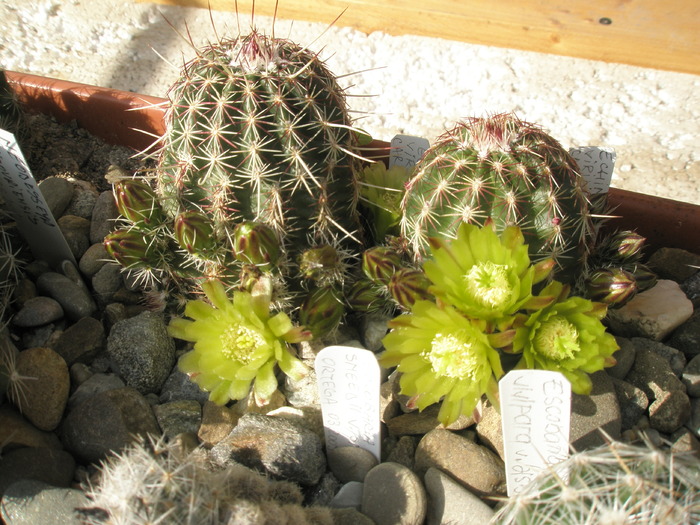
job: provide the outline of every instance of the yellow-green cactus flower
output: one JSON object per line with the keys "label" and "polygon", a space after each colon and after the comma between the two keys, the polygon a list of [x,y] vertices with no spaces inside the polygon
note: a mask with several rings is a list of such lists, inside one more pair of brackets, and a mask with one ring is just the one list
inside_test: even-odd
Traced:
{"label": "yellow-green cactus flower", "polygon": [[544,296],[532,297],[532,286],[547,277],[555,264],[550,258],[532,266],[520,227],[507,227],[499,236],[490,225],[480,227],[472,224],[462,223],[454,240],[430,238],[432,259],[425,262],[423,267],[427,276],[433,284],[429,289],[439,300],[454,307],[469,317],[486,320],[498,320],[511,315],[522,309],[535,309],[544,307],[551,299]]}
{"label": "yellow-green cactus flower", "polygon": [[411,396],[410,405],[421,409],[443,400],[438,416],[439,421],[446,426],[452,423],[461,415],[471,415],[478,402],[485,393],[496,403],[497,380],[504,374],[497,349],[511,343],[513,334],[508,332],[492,334],[485,333],[486,322],[467,318],[450,306],[441,307],[431,301],[419,300],[414,303],[411,312],[400,316],[389,322],[389,326],[394,329],[383,339],[385,350],[379,357],[379,363],[386,368],[396,366],[401,375],[399,380],[402,394]]}
{"label": "yellow-green cactus flower", "polygon": [[261,279],[251,292],[235,292],[232,301],[228,298],[223,284],[213,279],[202,284],[202,288],[209,302],[200,299],[188,301],[184,314],[193,320],[174,318],[169,325],[168,330],[171,336],[194,343],[194,349],[181,356],[178,367],[205,391],[210,392],[210,400],[221,405],[231,400],[239,400],[247,396],[252,386],[256,403],[260,406],[266,405],[277,386],[275,371],[276,364],[289,377],[299,379],[305,375],[306,367],[291,352],[287,344],[309,339],[311,334],[294,325],[286,314],[281,313],[271,316],[270,309],[271,284],[265,279]]}
{"label": "yellow-green cactus flower", "polygon": [[608,311],[606,305],[578,297],[568,297],[569,287],[553,280],[541,293],[557,297],[557,300],[550,305],[527,316],[520,316],[516,323],[516,333],[513,345],[513,352],[522,352],[522,358],[515,368],[554,370],[560,372],[568,378],[572,385],[572,390],[578,394],[589,394],[592,386],[589,374],[615,364],[613,353],[619,348],[614,337],[608,333],[601,321]]}

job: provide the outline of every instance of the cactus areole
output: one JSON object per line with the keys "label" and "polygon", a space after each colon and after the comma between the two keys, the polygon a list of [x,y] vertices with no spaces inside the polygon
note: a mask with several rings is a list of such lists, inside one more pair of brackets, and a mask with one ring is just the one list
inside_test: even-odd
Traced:
{"label": "cactus areole", "polygon": [[356,140],[348,114],[343,91],[332,74],[316,54],[290,41],[274,38],[254,31],[247,35],[217,42],[200,49],[197,56],[183,67],[180,78],[168,91],[170,106],[166,116],[167,129],[159,152],[159,167],[156,187],[166,213],[173,218],[188,209],[201,212],[213,221],[215,236],[228,239],[236,224],[242,221],[258,221],[272,227],[287,250],[327,243],[352,247],[359,239],[356,204],[358,194]]}
{"label": "cactus areole", "polygon": [[565,272],[574,273],[572,267],[584,262],[592,231],[589,207],[583,184],[575,161],[559,143],[537,126],[521,121],[511,114],[501,114],[486,118],[472,118],[461,123],[440,137],[419,162],[412,178],[408,183],[402,204],[403,216],[401,226],[402,234],[408,241],[414,256],[418,261],[425,256],[429,237],[454,238],[461,222],[483,225],[490,218],[499,232],[514,224],[521,228],[533,260],[553,257]]}

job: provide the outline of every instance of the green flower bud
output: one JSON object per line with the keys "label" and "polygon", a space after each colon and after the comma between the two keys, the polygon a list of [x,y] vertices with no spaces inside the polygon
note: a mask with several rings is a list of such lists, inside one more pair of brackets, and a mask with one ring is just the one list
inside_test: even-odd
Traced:
{"label": "green flower bud", "polygon": [[241,262],[258,266],[261,270],[265,271],[270,269],[276,265],[279,260],[281,252],[280,246],[280,242],[273,230],[264,224],[253,222],[244,222],[237,225],[234,231],[233,238],[233,249],[236,259]]}
{"label": "green flower bud", "polygon": [[629,272],[620,268],[605,268],[596,271],[590,275],[585,284],[585,292],[588,299],[610,305],[621,306],[630,300],[637,292],[637,286],[635,276]]}
{"label": "green flower bud", "polygon": [[395,273],[391,278],[388,285],[389,294],[400,306],[406,309],[410,309],[416,301],[423,300],[434,301],[433,295],[428,291],[431,283],[423,271],[414,269],[402,268]]}
{"label": "green flower bud", "polygon": [[362,268],[365,275],[372,281],[377,284],[387,285],[396,271],[402,267],[402,263],[400,255],[394,250],[390,248],[382,246],[378,246],[369,249],[364,252],[362,258]]}
{"label": "green flower bud", "polygon": [[121,215],[136,225],[154,226],[161,223],[163,219],[163,212],[155,194],[149,185],[144,182],[134,179],[122,179],[113,184],[113,188],[117,209]]}
{"label": "green flower bud", "polygon": [[342,273],[342,265],[340,256],[337,250],[331,246],[326,244],[305,250],[301,255],[299,263],[300,272],[303,278],[311,280],[321,284],[334,281],[334,277]]}
{"label": "green flower bud", "polygon": [[338,294],[331,286],[326,287],[319,287],[310,292],[302,304],[299,311],[299,320],[305,329],[311,332],[315,338],[329,333],[337,327],[341,320],[344,313],[344,306]]}
{"label": "green flower bud", "polygon": [[384,310],[390,303],[377,285],[368,279],[360,279],[354,283],[346,293],[346,300],[351,309],[358,312],[368,313],[372,313]]}
{"label": "green flower bud", "polygon": [[199,255],[204,255],[213,250],[216,244],[212,223],[206,216],[199,212],[195,211],[185,211],[176,217],[174,223],[174,230],[176,239],[179,245],[190,254]]}
{"label": "green flower bud", "polygon": [[646,239],[637,233],[632,231],[619,231],[610,236],[605,243],[605,247],[606,255],[613,261],[620,262],[624,262],[640,256],[643,247]]}
{"label": "green flower bud", "polygon": [[157,265],[157,259],[154,252],[153,243],[148,241],[142,233],[132,230],[121,229],[108,234],[104,239],[103,244],[108,254],[116,261],[125,268],[149,268]]}
{"label": "green flower bud", "polygon": [[642,292],[651,288],[656,285],[659,277],[646,266],[641,264],[637,265],[632,273],[634,276],[636,281],[638,292]]}

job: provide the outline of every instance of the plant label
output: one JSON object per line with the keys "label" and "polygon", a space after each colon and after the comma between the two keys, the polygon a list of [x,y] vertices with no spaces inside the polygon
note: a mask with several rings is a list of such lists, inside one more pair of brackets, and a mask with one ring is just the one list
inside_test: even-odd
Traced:
{"label": "plant label", "polygon": [[411,168],[418,162],[430,145],[429,141],[424,138],[398,134],[393,138],[391,142],[389,164],[389,169],[395,165],[408,168]]}
{"label": "plant label", "polygon": [[[507,488],[507,492],[509,497],[517,494],[544,469],[551,468],[569,457],[569,438],[571,411],[571,384],[560,372],[541,370],[515,370],[508,373],[499,383]],[[568,472],[558,472],[562,479],[568,479]]]}
{"label": "plant label", "polygon": [[35,257],[47,261],[53,268],[58,268],[63,261],[67,260],[76,265],[75,259],[46,202],[26,162],[13,134],[0,129],[0,189],[5,201],[5,205],[15,221],[19,230]]}
{"label": "plant label", "polygon": [[372,453],[380,461],[380,369],[374,353],[368,350],[346,346],[329,346],[320,351],[315,360],[315,368],[323,418],[326,446],[327,450],[345,446],[358,446]]}
{"label": "plant label", "polygon": [[580,147],[576,148],[572,148],[568,151],[576,161],[579,167],[580,172],[586,182],[589,193],[592,195],[607,193],[611,183],[616,157],[615,149],[604,147]]}

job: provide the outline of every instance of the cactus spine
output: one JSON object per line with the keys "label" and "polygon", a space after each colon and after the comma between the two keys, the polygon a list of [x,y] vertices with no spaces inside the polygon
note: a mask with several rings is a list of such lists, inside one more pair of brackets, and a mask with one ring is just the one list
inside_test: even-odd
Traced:
{"label": "cactus spine", "polygon": [[425,255],[429,237],[454,238],[459,224],[464,222],[482,225],[490,218],[499,232],[511,225],[520,225],[534,261],[553,257],[561,268],[561,274],[572,274],[579,263],[584,262],[593,229],[584,187],[574,160],[558,142],[537,126],[524,122],[509,114],[502,114],[484,118],[471,118],[461,123],[440,137],[418,163],[413,176],[407,185],[402,204],[401,230],[415,259],[420,260]]}
{"label": "cactus spine", "polygon": [[357,209],[359,194],[357,137],[348,114],[343,90],[318,55],[288,40],[270,37],[253,30],[250,34],[208,45],[183,67],[180,78],[169,90],[170,105],[166,117],[167,128],[156,154],[158,162],[153,185],[126,179],[114,188],[127,228],[106,238],[107,250],[124,266],[167,277],[185,289],[211,277],[225,281],[230,288],[248,288],[263,271],[278,276],[280,305],[289,294],[295,306],[306,304],[304,294],[326,288],[341,296],[349,260],[361,249],[362,236]]}

